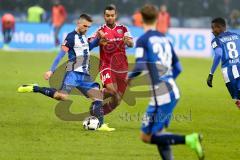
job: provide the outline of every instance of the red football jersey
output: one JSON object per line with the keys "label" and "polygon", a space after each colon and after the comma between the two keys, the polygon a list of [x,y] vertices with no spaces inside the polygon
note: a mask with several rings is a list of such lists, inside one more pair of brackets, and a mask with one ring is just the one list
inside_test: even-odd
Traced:
{"label": "red football jersey", "polygon": [[2,30],[5,29],[14,29],[15,25],[15,19],[13,15],[9,13],[7,13],[3,15],[2,18]]}
{"label": "red football jersey", "polygon": [[[116,25],[113,29],[109,28],[106,24],[103,25],[96,31],[100,31],[100,30],[104,33],[106,38],[108,41],[108,43],[104,45],[102,44],[100,44],[100,71],[107,68],[111,68],[113,70],[126,70],[128,67],[128,65],[126,53],[126,47],[123,41],[123,37],[126,36],[131,37],[130,33],[125,25],[117,24]],[[96,32],[92,38],[96,37]]]}

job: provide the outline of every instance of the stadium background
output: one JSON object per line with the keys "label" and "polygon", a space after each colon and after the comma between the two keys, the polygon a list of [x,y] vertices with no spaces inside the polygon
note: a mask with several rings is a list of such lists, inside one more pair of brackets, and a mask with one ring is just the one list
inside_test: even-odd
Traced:
{"label": "stadium background", "polygon": [[[148,102],[148,98],[137,98],[135,106],[130,107],[124,102],[111,114],[107,116],[107,121],[113,126],[117,128],[117,132],[111,133],[88,132],[83,130],[81,122],[70,122],[59,120],[55,114],[54,107],[58,102],[39,95],[29,94],[16,94],[16,88],[23,83],[31,83],[36,82],[42,85],[49,85],[42,77],[43,73],[48,70],[57,52],[51,50],[54,46],[50,21],[51,9],[53,2],[45,0],[15,0],[14,3],[6,0],[1,0],[0,5],[0,15],[9,12],[14,14],[17,22],[15,34],[9,50],[0,50],[0,106],[1,110],[0,123],[0,159],[25,159],[85,159],[125,159],[159,159],[156,148],[142,143],[138,138],[141,115],[142,115]],[[154,0],[143,1],[123,0],[110,0],[106,1],[92,0],[62,0],[61,2],[66,8],[68,15],[67,22],[62,29],[60,36],[62,39],[65,34],[73,29],[75,20],[82,12],[91,13],[96,23],[90,30],[89,35],[103,22],[102,12],[106,4],[115,4],[119,11],[119,22],[128,25],[135,39],[143,32],[140,28],[132,26],[131,21],[132,14],[145,3],[150,2],[157,5],[166,4],[171,15],[171,27],[169,31],[169,37],[176,42],[174,46],[180,56],[188,56],[180,59],[184,69],[182,74],[177,81],[180,87],[182,98],[174,113],[174,118],[169,130],[170,132],[190,133],[194,131],[201,132],[204,136],[204,143],[207,159],[212,160],[220,159],[225,160],[238,160],[240,156],[239,141],[240,124],[239,119],[239,112],[233,103],[225,87],[219,69],[214,77],[213,89],[208,89],[205,82],[211,65],[211,59],[198,57],[211,57],[212,53],[210,46],[212,37],[210,26],[211,18],[218,16],[224,16],[228,21],[228,27],[239,33],[238,27],[231,25],[231,14],[234,9],[240,10],[239,0],[166,0],[162,1]],[[27,8],[36,3],[43,7],[46,12],[44,22],[40,24],[30,24],[26,22]],[[196,159],[195,155],[188,149],[182,146],[175,146],[174,151],[175,159],[182,160],[191,160]],[[87,111],[90,103],[84,98],[73,95],[74,103],[70,111],[76,113]],[[129,55],[130,62],[134,61],[133,56]],[[0,40],[0,46],[2,46],[2,34]],[[134,50],[128,50],[129,54]],[[93,53],[98,53],[96,49]]]}
{"label": "stadium background", "polygon": [[[118,7],[119,15],[118,22],[125,24],[128,26],[135,40],[144,32],[138,27],[132,26],[132,16],[136,10],[140,8],[145,3],[150,2],[159,6],[162,4],[166,4],[171,16],[171,25],[168,36],[173,43],[175,49],[180,56],[195,57],[211,57],[211,48],[210,44],[211,36],[210,24],[212,17],[221,16],[225,17],[228,20],[229,28],[234,29],[235,33],[240,31],[236,30],[240,27],[240,13],[237,15],[235,24],[231,26],[233,20],[231,17],[233,11],[238,11],[239,7],[237,4],[237,0],[221,0],[217,1],[211,0],[196,0],[192,2],[185,0],[178,1],[174,0],[156,1],[152,0],[146,1],[132,1],[128,0],[118,1],[103,1],[91,0],[87,4],[83,1],[77,1],[72,0],[68,1],[59,1],[63,4],[67,11],[68,16],[65,25],[62,27],[59,36],[61,42],[64,39],[67,33],[75,28],[75,21],[81,12],[86,12],[92,15],[94,20],[94,24],[89,31],[87,35],[91,35],[97,29],[99,25],[104,23],[104,20],[102,16],[104,7],[108,4],[114,4]],[[13,49],[32,50],[43,50],[48,51],[54,48],[53,28],[50,22],[51,20],[51,8],[55,1],[45,1],[47,0],[35,1],[26,0],[24,1],[18,0],[12,3],[3,0],[0,5],[1,10],[0,14],[10,12],[15,15],[17,23],[13,39],[9,46]],[[45,11],[43,18],[43,24],[27,23],[27,9],[31,6],[36,5],[36,4],[42,7]],[[3,46],[3,38],[1,34],[0,39],[0,46]],[[134,53],[134,49],[129,49],[128,53]],[[98,49],[93,50],[97,51]]]}

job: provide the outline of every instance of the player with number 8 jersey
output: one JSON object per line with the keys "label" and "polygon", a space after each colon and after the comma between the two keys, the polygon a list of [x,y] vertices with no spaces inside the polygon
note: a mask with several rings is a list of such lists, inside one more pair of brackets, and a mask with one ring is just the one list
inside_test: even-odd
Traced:
{"label": "player with number 8 jersey", "polygon": [[212,67],[209,75],[207,81],[208,86],[212,88],[212,83],[213,75],[220,61],[221,61],[221,65],[223,77],[229,92],[230,93],[232,98],[236,100],[236,104],[239,108],[240,106],[240,54],[239,56],[240,50],[240,35],[237,34],[232,32],[226,31],[226,23],[224,19],[222,18],[217,18],[212,21],[212,30],[215,37],[212,41],[212,47],[214,50],[214,59]]}

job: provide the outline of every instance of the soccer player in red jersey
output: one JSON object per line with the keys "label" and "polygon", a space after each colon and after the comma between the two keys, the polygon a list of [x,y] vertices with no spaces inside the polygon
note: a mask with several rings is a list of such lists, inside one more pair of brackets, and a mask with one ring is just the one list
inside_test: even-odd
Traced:
{"label": "soccer player in red jersey", "polygon": [[101,39],[99,44],[100,50],[100,67],[99,65],[100,76],[104,89],[103,88],[104,95],[111,95],[112,99],[111,104],[106,104],[104,108],[105,114],[110,112],[117,106],[118,106],[121,100],[127,86],[125,80],[127,75],[128,69],[128,63],[126,53],[126,47],[133,47],[133,40],[127,27],[121,24],[116,23],[117,14],[116,7],[112,5],[105,7],[104,16],[105,22],[92,37],[93,38],[100,34]]}

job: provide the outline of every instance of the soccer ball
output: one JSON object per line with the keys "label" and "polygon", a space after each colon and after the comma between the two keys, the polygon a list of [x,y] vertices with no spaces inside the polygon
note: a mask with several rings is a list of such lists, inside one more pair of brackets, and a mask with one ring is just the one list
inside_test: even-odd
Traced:
{"label": "soccer ball", "polygon": [[95,130],[99,128],[100,124],[99,120],[97,120],[99,119],[93,116],[89,116],[91,117],[87,117],[83,122],[83,125],[84,129],[89,130]]}

